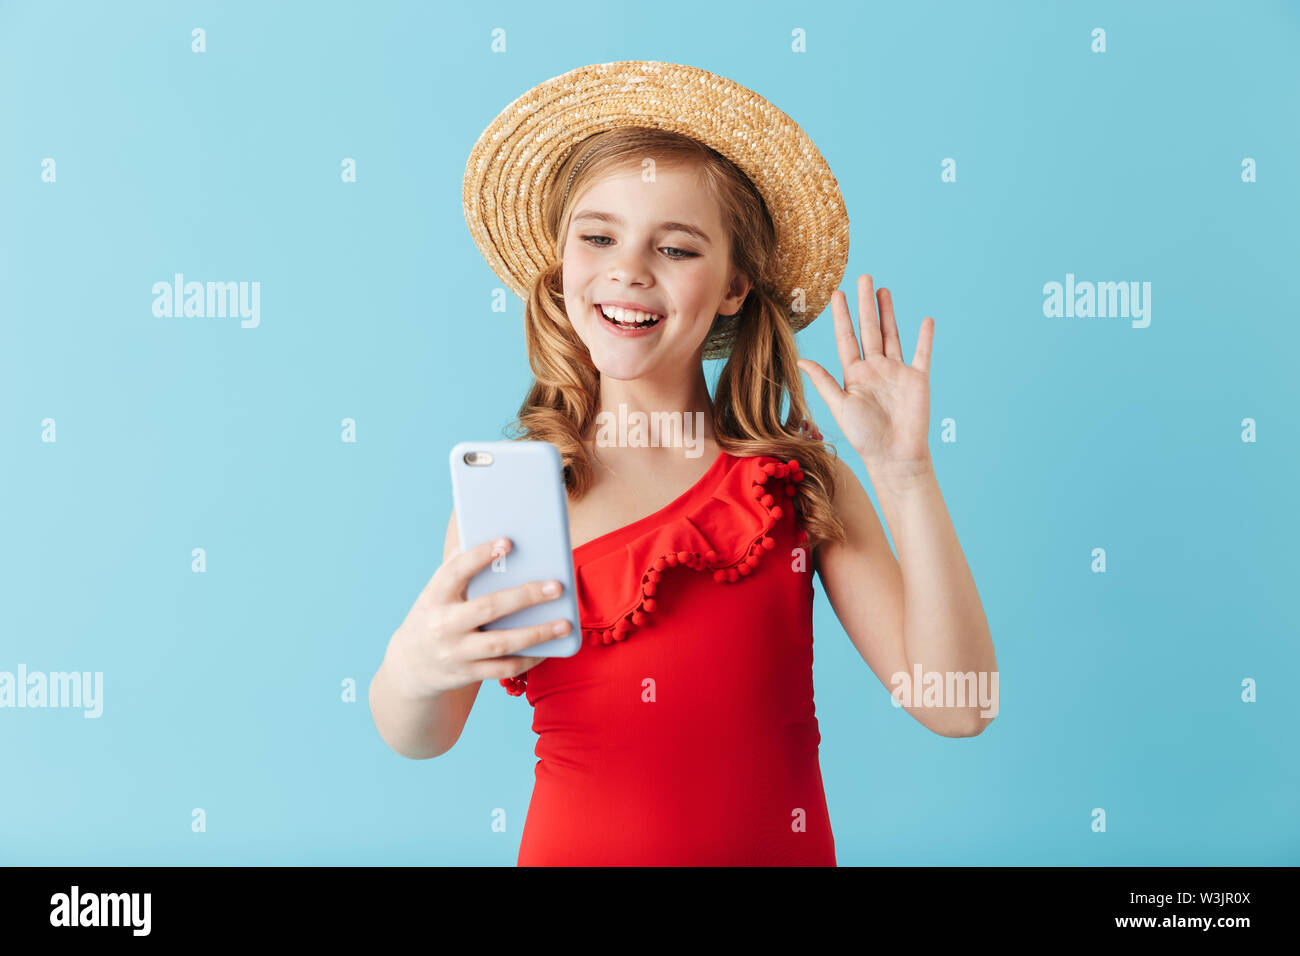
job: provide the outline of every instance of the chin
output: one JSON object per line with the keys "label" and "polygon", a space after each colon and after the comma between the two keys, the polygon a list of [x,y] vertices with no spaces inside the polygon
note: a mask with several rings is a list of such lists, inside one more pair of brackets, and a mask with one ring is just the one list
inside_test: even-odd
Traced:
{"label": "chin", "polygon": [[616,358],[605,354],[591,353],[592,361],[602,377],[618,381],[630,381],[642,377],[653,367],[643,360],[630,361],[625,358]]}

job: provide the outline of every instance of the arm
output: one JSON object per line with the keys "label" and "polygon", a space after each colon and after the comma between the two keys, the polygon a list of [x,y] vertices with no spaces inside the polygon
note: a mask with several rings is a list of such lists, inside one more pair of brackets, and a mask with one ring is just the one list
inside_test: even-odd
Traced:
{"label": "arm", "polygon": [[[475,682],[457,689],[423,697],[412,696],[405,691],[398,672],[386,651],[384,660],[372,680],[369,690],[370,707],[377,730],[386,743],[397,753],[413,759],[424,759],[438,756],[449,750],[458,740],[477,696],[481,682]],[[443,563],[459,553],[456,517],[453,508],[445,540]]]}
{"label": "arm", "polygon": [[[846,526],[846,542],[822,544],[816,568],[835,612],[862,658],[891,693],[901,686],[894,676],[902,673],[914,686],[914,664],[923,672],[975,674],[973,704],[962,707],[923,706],[918,687],[905,709],[923,725],[937,734],[953,737],[978,735],[996,714],[996,703],[986,707],[979,703],[981,673],[996,702],[996,659],[984,611],[931,467],[905,479],[870,475],[902,562],[895,559],[874,508],[852,468],[837,459],[834,510]],[[986,708],[992,715],[980,716]]]}
{"label": "arm", "polygon": [[842,624],[870,666],[919,722],[943,736],[974,736],[998,713],[996,661],[985,615],[937,484],[928,445],[929,369],[934,330],[933,317],[923,318],[911,366],[905,364],[891,294],[883,288],[873,296],[874,282],[869,274],[858,276],[861,347],[842,290],[831,296],[837,348],[844,375],[844,388],[818,363],[803,359],[797,364],[810,376],[862,463],[876,490],[901,561],[896,565],[867,496],[850,468],[838,461],[835,509],[850,531],[845,546],[825,546],[823,579]]}

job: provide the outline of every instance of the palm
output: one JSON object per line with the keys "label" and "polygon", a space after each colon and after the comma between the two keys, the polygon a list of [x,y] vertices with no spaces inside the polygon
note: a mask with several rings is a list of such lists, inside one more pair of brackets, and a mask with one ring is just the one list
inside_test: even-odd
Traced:
{"label": "palm", "polygon": [[929,379],[928,370],[934,323],[928,316],[923,322],[911,366],[903,363],[901,343],[888,289],[879,290],[879,320],[870,275],[859,276],[859,306],[863,347],[860,351],[844,294],[837,291],[832,300],[837,348],[844,375],[843,387],[817,363],[802,359],[799,364],[810,376],[848,442],[860,454],[868,468],[906,470],[928,462]]}

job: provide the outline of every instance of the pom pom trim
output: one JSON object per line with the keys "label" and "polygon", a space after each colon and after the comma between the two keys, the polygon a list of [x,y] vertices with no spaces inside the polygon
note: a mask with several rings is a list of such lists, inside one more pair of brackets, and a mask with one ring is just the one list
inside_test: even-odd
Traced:
{"label": "pom pom trim", "polygon": [[[757,476],[751,481],[751,490],[757,506],[765,512],[764,527],[750,542],[743,556],[725,564],[712,548],[704,553],[688,551],[667,552],[656,557],[642,575],[638,602],[611,624],[595,628],[583,628],[584,644],[608,646],[622,642],[658,610],[657,591],[664,569],[681,566],[698,571],[712,571],[713,580],[720,584],[736,583],[753,573],[765,551],[773,550],[775,542],[769,533],[783,515],[796,492],[794,483],[803,480],[804,474],[795,458],[785,462],[770,458],[760,463]],[[523,695],[527,688],[527,673],[515,677],[500,679],[499,683],[513,696]],[[807,532],[801,528],[797,531],[797,543],[804,544],[808,539]]]}

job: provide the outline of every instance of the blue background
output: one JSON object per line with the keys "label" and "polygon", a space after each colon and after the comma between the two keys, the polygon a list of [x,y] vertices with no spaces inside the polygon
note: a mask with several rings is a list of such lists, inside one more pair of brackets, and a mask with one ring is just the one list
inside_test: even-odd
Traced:
{"label": "blue background", "polygon": [[[104,716],[90,721],[75,710],[0,710],[0,862],[12,864],[514,863],[533,780],[531,707],[488,682],[456,747],[436,760],[410,761],[387,749],[373,726],[366,691],[390,636],[440,561],[451,501],[446,453],[457,440],[501,438],[529,383],[517,297],[505,316],[489,309],[498,281],[474,248],[460,209],[463,165],[479,132],[531,85],[590,62],[651,58],[705,67],[755,89],[802,123],[838,175],[853,224],[846,293],[862,271],[893,291],[909,361],[922,315],[935,316],[931,445],[940,484],[988,614],[1001,674],[1001,716],[978,738],[941,738],[898,709],[853,648],[817,581],[815,673],[824,776],[840,864],[1296,864],[1299,860],[1296,673],[1297,316],[1296,243],[1300,12],[1286,3],[742,4],[647,10],[642,3],[605,3],[587,13],[531,4],[2,4],[0,18],[0,669],[103,671]],[[154,318],[152,285],[178,272],[195,281],[260,281],[261,327],[244,330],[237,319]],[[1071,272],[1080,280],[1152,282],[1152,321],[1044,318],[1042,286]],[[838,374],[830,310],[798,337],[803,354]],[[817,424],[876,494],[808,380]],[[207,573],[191,572],[191,548],[207,549]],[[1091,832],[1091,808],[1106,808],[1108,832]],[[340,181],[342,158],[357,159],[358,182]],[[1092,548],[1106,548],[1108,572],[1090,571]],[[1240,701],[1242,679],[1258,681],[1258,703]],[[958,160],[958,182],[939,181],[944,158]],[[194,26],[207,29],[207,53],[190,51]],[[1242,158],[1258,162],[1258,183],[1241,182]],[[807,30],[807,53],[790,52],[793,28]],[[1258,421],[1258,442],[1241,442],[1242,419]],[[342,419],[357,420],[357,443],[340,441]],[[57,444],[40,441],[44,418],[57,420]],[[1107,53],[1090,52],[1096,26],[1107,29]],[[57,160],[57,183],[41,182],[43,158]],[[192,808],[206,809],[207,832],[191,832]],[[957,421],[957,442],[940,441],[942,419]],[[496,27],[506,29],[507,53],[490,52]],[[506,810],[507,832],[491,831],[493,809]]]}

